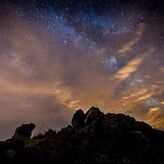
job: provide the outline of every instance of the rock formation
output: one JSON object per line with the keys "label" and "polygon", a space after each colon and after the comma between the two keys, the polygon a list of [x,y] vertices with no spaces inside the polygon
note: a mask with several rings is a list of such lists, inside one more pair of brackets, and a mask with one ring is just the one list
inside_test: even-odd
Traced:
{"label": "rock formation", "polygon": [[42,164],[69,164],[67,163],[74,164],[164,164],[164,132],[153,128],[144,122],[140,122],[129,116],[122,114],[117,114],[109,113],[105,114],[98,109],[99,108],[91,107],[85,114],[80,108],[73,116],[72,121],[72,125],[69,125],[57,132],[50,129],[44,134],[40,134],[31,138],[30,139],[31,133],[35,126],[34,124],[27,124],[17,128],[13,137],[5,142],[0,142],[0,163],[5,164],[12,164],[16,163],[31,164],[37,163]]}
{"label": "rock formation", "polygon": [[31,136],[32,131],[33,131],[35,127],[36,126],[32,123],[28,124],[24,124],[21,126],[17,128],[16,129],[14,136],[13,135],[12,140],[20,140],[24,142],[27,140],[29,140]]}

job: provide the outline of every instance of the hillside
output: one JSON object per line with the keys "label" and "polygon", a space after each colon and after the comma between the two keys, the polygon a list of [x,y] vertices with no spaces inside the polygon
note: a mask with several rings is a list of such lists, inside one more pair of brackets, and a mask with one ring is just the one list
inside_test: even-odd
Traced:
{"label": "hillside", "polygon": [[40,134],[31,138],[31,133],[35,126],[33,123],[29,124],[25,124],[17,128],[12,138],[0,143],[0,164],[11,164],[15,163],[30,164],[38,163],[39,164],[76,164],[142,164],[164,164],[164,132],[153,128],[144,122],[140,122],[129,116],[122,114],[117,114],[109,113],[105,114],[98,109],[99,108],[92,107],[85,113],[81,110],[76,111],[73,116],[71,124],[57,132],[51,129],[43,134]]}

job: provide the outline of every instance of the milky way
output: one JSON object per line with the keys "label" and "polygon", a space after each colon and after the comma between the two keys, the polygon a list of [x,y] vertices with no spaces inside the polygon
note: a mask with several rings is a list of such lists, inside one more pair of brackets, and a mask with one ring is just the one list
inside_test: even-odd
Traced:
{"label": "milky way", "polygon": [[0,138],[5,138],[10,136],[14,128],[22,123],[31,122],[35,122],[39,128],[37,132],[48,127],[57,129],[69,123],[74,110],[81,108],[86,110],[92,106],[97,106],[105,112],[122,112],[134,116],[136,119],[143,120],[158,128],[164,128],[164,61],[164,13],[157,12],[162,8],[147,9],[134,5],[124,5],[120,3],[108,9],[105,9],[100,12],[87,5],[87,9],[82,7],[74,13],[70,4],[63,8],[58,10],[49,4],[39,6],[36,1],[32,1],[30,5],[15,4],[7,3],[3,5],[0,11],[0,94]]}

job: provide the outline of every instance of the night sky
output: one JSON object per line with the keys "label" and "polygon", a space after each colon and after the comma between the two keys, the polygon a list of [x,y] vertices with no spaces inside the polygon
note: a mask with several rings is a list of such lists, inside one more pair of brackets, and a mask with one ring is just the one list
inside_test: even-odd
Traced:
{"label": "night sky", "polygon": [[164,129],[164,1],[154,0],[110,0],[106,1],[102,0],[93,1],[63,0],[5,0],[0,2],[0,139],[10,137],[16,127],[23,123],[34,122],[38,128],[35,133],[39,132],[47,128],[59,129],[69,123],[75,110],[79,108],[86,110],[92,106],[96,106],[105,112],[125,113],[135,117],[136,119],[145,121],[154,127]]}

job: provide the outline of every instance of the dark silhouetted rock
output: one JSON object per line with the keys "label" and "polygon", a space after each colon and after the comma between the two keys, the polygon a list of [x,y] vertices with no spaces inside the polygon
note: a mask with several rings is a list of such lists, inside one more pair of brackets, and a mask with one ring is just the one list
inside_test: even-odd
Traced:
{"label": "dark silhouetted rock", "polygon": [[98,109],[99,108],[91,107],[85,114],[82,110],[78,110],[73,116],[72,121],[72,125],[69,125],[57,132],[50,129],[43,134],[30,138],[32,130],[35,128],[35,124],[26,124],[16,129],[14,136],[10,139],[4,142],[0,142],[0,163],[5,164],[16,164],[14,163],[32,164],[36,163],[43,164],[54,164],[52,163],[61,164],[130,164],[164,164],[164,132],[153,128],[144,122],[140,122],[129,116],[122,114],[117,114],[109,113],[105,114]]}
{"label": "dark silhouetted rock", "polygon": [[30,139],[32,131],[33,131],[35,127],[36,126],[32,123],[28,124],[24,124],[16,129],[14,136],[12,138],[13,141],[17,140],[20,141],[18,140],[22,141],[25,141]]}
{"label": "dark silhouetted rock", "polygon": [[92,107],[86,112],[85,125],[89,125],[87,124],[91,125],[95,120],[100,119],[104,114],[98,109],[100,108]]}
{"label": "dark silhouetted rock", "polygon": [[72,121],[72,123],[73,127],[77,128],[81,128],[84,127],[85,114],[84,113],[80,108],[79,110],[77,110],[73,116]]}

